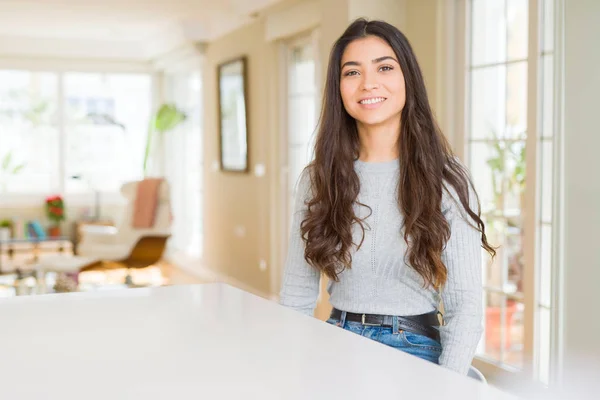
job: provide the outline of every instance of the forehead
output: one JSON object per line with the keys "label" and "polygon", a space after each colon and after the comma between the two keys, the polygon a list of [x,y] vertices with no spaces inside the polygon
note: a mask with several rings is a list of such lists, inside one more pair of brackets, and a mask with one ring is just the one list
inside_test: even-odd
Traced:
{"label": "forehead", "polygon": [[355,40],[348,44],[343,53],[341,63],[342,65],[348,61],[371,62],[373,59],[385,56],[390,56],[395,58],[395,53],[389,44],[384,40],[376,36],[370,36]]}

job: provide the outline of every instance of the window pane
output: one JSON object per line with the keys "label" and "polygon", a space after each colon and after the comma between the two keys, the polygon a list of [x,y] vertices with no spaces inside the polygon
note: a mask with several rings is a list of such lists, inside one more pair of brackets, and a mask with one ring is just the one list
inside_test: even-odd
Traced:
{"label": "window pane", "polygon": [[542,0],[543,8],[543,17],[542,21],[543,27],[543,36],[542,40],[544,52],[553,51],[554,47],[554,0]]}
{"label": "window pane", "polygon": [[[95,189],[107,191],[117,191],[123,182],[141,178],[144,148],[150,116],[151,86],[150,76],[146,74],[111,74],[67,73],[64,80],[65,88],[67,125],[66,130],[66,157],[65,162],[67,191],[76,191],[87,190],[89,186]],[[79,182],[68,179],[74,175],[82,178]]]}
{"label": "window pane", "polygon": [[59,190],[59,140],[57,108],[58,102],[58,76],[52,73],[5,70],[0,72],[0,127],[0,192],[6,191],[14,193],[46,193]]}
{"label": "window pane", "polygon": [[503,316],[503,305],[506,301],[506,297],[502,294],[490,293],[486,293],[485,326],[485,354],[490,357],[496,360],[501,360],[501,345],[505,322]]}
{"label": "window pane", "polygon": [[306,145],[315,133],[316,125],[316,100],[314,94],[309,94],[307,95],[301,95],[290,97],[288,102],[289,108],[289,116],[288,120],[289,136],[288,140],[290,145]]}
{"label": "window pane", "polygon": [[481,207],[481,211],[483,215],[494,215],[502,212],[503,205],[502,192],[502,165],[503,161],[498,142],[486,142],[484,143],[471,143],[469,147],[470,163],[470,170],[475,188],[479,196]]}
{"label": "window pane", "polygon": [[542,56],[542,70],[543,84],[541,92],[542,96],[542,137],[553,137],[553,109],[554,91],[553,56],[551,55]]}
{"label": "window pane", "polygon": [[552,303],[551,299],[552,287],[551,279],[552,279],[552,233],[552,226],[550,225],[542,224],[541,229],[541,248],[539,285],[540,289],[540,296],[539,300],[540,304],[549,308],[551,307]]}
{"label": "window pane", "polygon": [[507,257],[507,283],[504,287],[505,293],[523,293],[524,262],[523,261],[523,232],[521,228],[508,226],[507,229],[506,245]]}
{"label": "window pane", "polygon": [[300,174],[312,158],[313,145],[316,134],[317,116],[317,97],[315,75],[316,71],[315,64],[315,51],[313,45],[310,42],[291,46],[288,50],[287,87],[288,91],[287,96],[287,175],[286,173],[288,195],[286,207],[289,218],[288,223],[291,223],[292,211],[294,200],[294,193]]}
{"label": "window pane", "polygon": [[471,97],[470,118],[471,120],[470,133],[471,138],[499,138],[504,135],[506,118],[506,66],[491,67],[473,70],[471,76]]}
{"label": "window pane", "polygon": [[539,353],[539,380],[546,385],[549,384],[550,362],[550,349],[551,321],[550,310],[540,307],[539,310],[539,340],[537,344]]}
{"label": "window pane", "polygon": [[549,140],[547,141],[543,141],[541,145],[541,164],[542,168],[540,172],[541,176],[541,206],[542,204],[541,215],[542,221],[547,222],[552,222],[552,208],[553,186],[553,142]]}
{"label": "window pane", "polygon": [[506,4],[505,0],[490,1],[480,0],[472,0],[472,13],[471,17],[472,27],[471,37],[472,41],[472,50],[471,61],[472,65],[486,64],[500,62],[506,60],[506,25],[505,10]]}
{"label": "window pane", "polygon": [[524,354],[524,304],[510,299],[506,303],[505,315],[504,338],[505,336],[504,361],[505,363],[519,368],[523,368]]}
{"label": "window pane", "polygon": [[528,9],[529,5],[527,0],[506,0],[507,10],[508,44],[508,59],[511,60],[527,58],[528,48]]}
{"label": "window pane", "polygon": [[527,130],[527,72],[527,62],[520,62],[522,63],[512,64],[507,67],[506,94],[506,129],[505,136],[511,138],[515,138],[522,137],[523,133]]}
{"label": "window pane", "polygon": [[516,142],[509,142],[503,143],[504,155],[504,188],[506,192],[504,206],[504,211],[505,215],[514,219],[513,225],[521,226],[519,219],[522,214],[522,211],[525,205],[526,164],[525,141],[518,141]]}
{"label": "window pane", "polygon": [[305,44],[305,45],[294,47],[291,51],[291,55],[289,89],[290,94],[308,93],[310,94],[314,93],[316,89],[315,86],[315,63],[313,55],[313,49],[311,44]]}

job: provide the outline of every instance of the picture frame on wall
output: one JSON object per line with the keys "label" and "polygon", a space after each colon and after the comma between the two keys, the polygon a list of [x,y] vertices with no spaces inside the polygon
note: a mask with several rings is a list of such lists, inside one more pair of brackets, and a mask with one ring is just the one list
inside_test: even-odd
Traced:
{"label": "picture frame on wall", "polygon": [[249,169],[248,133],[247,94],[247,58],[243,56],[218,64],[218,98],[220,165],[222,171],[246,173]]}

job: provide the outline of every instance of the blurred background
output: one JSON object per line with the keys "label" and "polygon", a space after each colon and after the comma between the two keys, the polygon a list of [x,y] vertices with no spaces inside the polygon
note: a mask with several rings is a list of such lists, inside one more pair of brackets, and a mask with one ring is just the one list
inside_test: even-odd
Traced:
{"label": "blurred background", "polygon": [[[600,230],[599,133],[595,119],[600,87],[600,49],[594,44],[600,36],[600,2],[592,0],[145,0],[0,0],[0,234],[0,241],[21,240],[23,251],[0,246],[0,261],[5,297],[21,294],[17,284],[40,258],[55,251],[74,253],[89,227],[121,229],[127,216],[127,198],[120,190],[124,183],[155,176],[169,183],[170,237],[159,261],[137,277],[147,285],[224,281],[276,301],[285,258],[294,189],[299,174],[310,161],[329,51],[334,41],[354,18],[384,19],[400,28],[411,41],[424,73],[432,107],[455,152],[470,169],[479,194],[490,243],[500,248],[493,263],[484,253],[485,330],[475,363],[492,383],[507,388],[523,382],[542,388],[558,383],[583,364],[587,371],[600,368],[598,301],[595,290],[600,276]],[[78,289],[107,287],[124,277],[113,270],[80,276]],[[316,314],[322,320],[330,313],[324,290]],[[59,196],[61,212],[48,211],[48,197]],[[44,253],[32,238],[55,237]]]}

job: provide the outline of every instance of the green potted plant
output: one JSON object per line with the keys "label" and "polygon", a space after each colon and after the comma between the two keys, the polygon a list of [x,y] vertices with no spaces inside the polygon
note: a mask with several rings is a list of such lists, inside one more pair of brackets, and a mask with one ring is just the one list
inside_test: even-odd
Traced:
{"label": "green potted plant", "polygon": [[12,236],[12,221],[11,221],[7,219],[3,219],[1,220],[0,221],[0,241],[5,240],[9,240]]}
{"label": "green potted plant", "polygon": [[61,232],[60,223],[65,220],[64,201],[60,195],[54,195],[46,198],[45,206],[47,218],[51,221],[51,225],[48,229],[48,236],[53,237],[57,237],[61,236]]}

